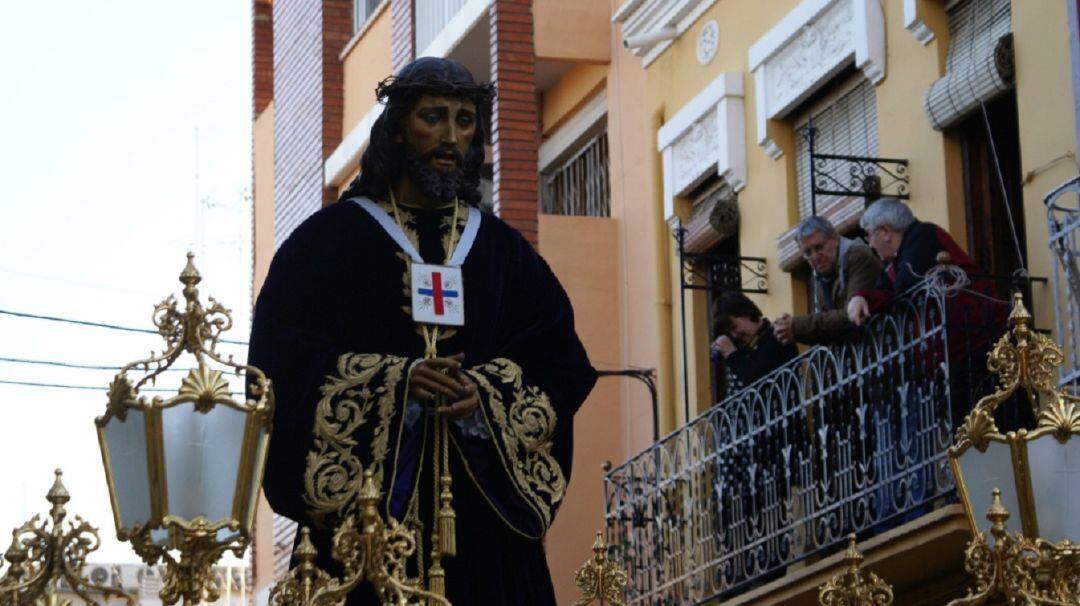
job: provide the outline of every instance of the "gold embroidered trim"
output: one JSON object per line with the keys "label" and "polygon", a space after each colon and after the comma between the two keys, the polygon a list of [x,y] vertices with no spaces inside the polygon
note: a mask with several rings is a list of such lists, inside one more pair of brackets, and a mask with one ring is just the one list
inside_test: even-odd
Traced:
{"label": "gold embroidered trim", "polygon": [[[497,358],[468,372],[488,394],[488,403],[506,451],[502,458],[519,493],[537,512],[545,528],[549,527],[552,520],[552,509],[565,497],[566,481],[560,465],[551,453],[553,436],[557,421],[556,414],[547,395],[535,386],[523,384],[521,366],[505,358]],[[490,382],[489,375],[512,389],[512,401],[507,409],[503,399],[503,392]]]}
{"label": "gold embroidered trim", "polygon": [[316,408],[313,449],[308,453],[305,474],[305,500],[310,507],[309,515],[319,523],[330,517],[342,518],[351,514],[355,508],[365,469],[356,448],[355,432],[364,425],[371,410],[377,407],[377,424],[374,429],[370,447],[371,460],[369,464],[378,486],[383,486],[383,464],[389,451],[390,425],[396,409],[395,392],[409,360],[400,357],[371,354],[344,354],[338,360],[336,375],[330,375],[321,389],[323,395]]}

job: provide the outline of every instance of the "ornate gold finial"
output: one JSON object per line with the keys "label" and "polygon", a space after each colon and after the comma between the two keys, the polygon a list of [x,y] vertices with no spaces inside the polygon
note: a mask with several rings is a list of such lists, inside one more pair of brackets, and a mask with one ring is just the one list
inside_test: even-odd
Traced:
{"label": "ornate gold finial", "polygon": [[1009,518],[1010,514],[1004,507],[1001,498],[1001,490],[995,487],[992,492],[992,503],[987,512],[986,517],[991,523],[991,532],[995,539],[999,541],[1003,539],[1007,534],[1006,522]]}
{"label": "ornate gold finial", "polygon": [[1009,318],[1012,326],[1029,325],[1032,319],[1032,316],[1024,304],[1022,292],[1015,292],[1012,297],[1013,303]]}
{"label": "ornate gold finial", "polygon": [[[137,602],[134,596],[120,590],[97,584],[81,576],[88,555],[99,547],[100,541],[97,529],[77,516],[65,523],[67,513],[64,507],[70,500],[70,495],[61,480],[62,470],[56,469],[54,482],[46,497],[52,508],[48,519],[40,522],[38,514],[13,532],[12,543],[4,554],[9,566],[0,579],[0,596],[2,603],[24,605],[58,603],[54,591],[60,581],[65,582],[72,592],[89,604],[98,605],[115,598],[123,599],[128,606],[134,606]],[[100,597],[96,600],[90,596],[91,591]]]}
{"label": "ornate gold finial", "polygon": [[[950,450],[951,456],[957,456],[973,446],[983,452],[990,441],[1007,442],[993,420],[994,410],[1022,388],[1026,393],[1028,402],[1039,421],[1039,427],[1052,427],[1068,433],[1075,427],[1080,429],[1080,416],[1069,409],[1069,403],[1076,403],[1077,399],[1060,391],[1056,386],[1058,370],[1064,359],[1061,348],[1047,336],[1031,330],[1032,316],[1025,306],[1021,293],[1013,293],[1012,308],[1009,316],[1010,330],[998,340],[988,357],[987,366],[999,378],[995,392],[980,399],[956,431],[955,444]],[[1040,397],[1045,406],[1040,408]]]}
{"label": "ornate gold finial", "polygon": [[1066,605],[1077,604],[1076,583],[1080,576],[1080,559],[1075,545],[1066,540],[1056,544],[1040,539],[1031,540],[1020,534],[1009,533],[1005,524],[1011,514],[1003,506],[1000,489],[994,488],[991,506],[987,510],[986,517],[991,523],[992,546],[983,532],[978,532],[968,544],[965,554],[965,570],[975,578],[974,586],[969,589],[966,596],[952,601],[948,606],[972,606],[985,603],[994,596],[1003,596],[1007,604],[1029,604]]}
{"label": "ornate gold finial", "polygon": [[179,277],[180,282],[185,286],[183,293],[186,300],[190,303],[197,302],[199,293],[196,287],[202,280],[201,276],[193,263],[194,253],[188,252],[186,256],[187,262]]}
{"label": "ornate gold finial", "polygon": [[893,603],[893,591],[890,585],[873,573],[863,573],[860,568],[865,556],[856,548],[856,534],[848,534],[848,547],[844,554],[845,570],[837,574],[819,588],[819,605],[824,606],[887,606]]}
{"label": "ornate gold finial", "polygon": [[70,500],[70,495],[66,488],[62,482],[62,470],[58,468],[54,471],[55,477],[53,485],[47,494],[46,499],[53,506],[50,514],[55,524],[61,523],[66,516],[66,511],[64,507]]}
{"label": "ornate gold finial", "polygon": [[609,604],[613,606],[626,606],[621,596],[628,579],[627,573],[616,563],[607,559],[607,548],[602,532],[598,531],[592,549],[595,555],[583,564],[575,573],[575,582],[582,594],[582,598],[575,602],[573,606],[584,606],[596,601],[602,606]]}
{"label": "ornate gold finial", "polygon": [[359,497],[361,504],[359,518],[348,516],[333,534],[331,557],[343,565],[342,577],[334,577],[314,564],[318,553],[310,539],[310,531],[306,526],[300,529],[300,540],[294,553],[297,564],[271,591],[269,601],[272,606],[337,606],[342,604],[351,591],[363,582],[371,583],[382,604],[396,606],[451,605],[444,597],[420,588],[417,581],[406,578],[406,564],[417,548],[414,534],[392,518],[385,524],[377,509],[381,495],[371,470],[365,470]]}

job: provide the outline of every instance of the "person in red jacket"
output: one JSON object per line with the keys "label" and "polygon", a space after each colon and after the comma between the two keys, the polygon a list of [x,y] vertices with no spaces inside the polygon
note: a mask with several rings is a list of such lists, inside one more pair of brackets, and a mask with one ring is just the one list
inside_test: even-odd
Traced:
{"label": "person in red jacket", "polygon": [[[986,358],[991,344],[1006,327],[1008,302],[999,300],[994,285],[971,258],[944,229],[932,223],[917,220],[906,204],[894,198],[882,198],[867,208],[860,220],[860,226],[868,233],[868,242],[886,265],[873,289],[857,292],[848,303],[847,312],[850,320],[857,325],[865,323],[872,314],[883,310],[894,297],[903,294],[919,283],[939,262],[939,254],[948,253],[948,264],[958,268],[968,275],[969,283],[957,292],[949,293],[945,307],[953,426],[962,420],[979,396],[987,391]],[[1028,424],[1027,414],[1017,418],[999,419],[999,426],[1014,428]]]}
{"label": "person in red jacket", "polygon": [[868,242],[886,265],[873,289],[858,292],[849,302],[847,308],[849,319],[857,325],[861,325],[874,313],[880,310],[896,295],[904,293],[919,282],[938,262],[938,255],[945,251],[950,257],[950,264],[958,267],[970,276],[982,273],[977,265],[946,231],[934,224],[917,220],[908,206],[895,198],[882,198],[867,208],[860,220],[860,225],[867,233]]}

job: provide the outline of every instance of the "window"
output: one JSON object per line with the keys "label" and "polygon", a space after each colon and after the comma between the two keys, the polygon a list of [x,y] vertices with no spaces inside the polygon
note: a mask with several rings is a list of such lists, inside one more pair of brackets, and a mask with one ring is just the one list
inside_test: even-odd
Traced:
{"label": "window", "polygon": [[[811,204],[811,185],[809,161],[809,143],[805,136],[805,131],[809,118],[813,118],[815,153],[870,157],[876,157],[878,153],[878,137],[875,90],[873,85],[861,75],[842,82],[837,86],[827,88],[832,94],[827,93],[818,103],[811,104],[804,114],[796,122],[796,151],[795,156],[799,211],[800,218],[812,215]],[[816,209],[818,213],[839,199],[835,196],[817,196]]]}
{"label": "window", "polygon": [[607,133],[605,129],[586,141],[580,150],[572,155],[567,161],[540,175],[540,193],[541,213],[548,214],[590,216],[605,217],[610,216],[610,192],[608,167],[609,161]]}
{"label": "window", "polygon": [[372,16],[382,0],[353,0],[353,31],[359,31]]}

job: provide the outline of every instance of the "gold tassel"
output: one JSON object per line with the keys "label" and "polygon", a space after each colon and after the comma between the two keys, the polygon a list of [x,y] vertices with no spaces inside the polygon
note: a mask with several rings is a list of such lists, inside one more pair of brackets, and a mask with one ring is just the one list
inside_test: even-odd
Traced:
{"label": "gold tassel", "polygon": [[440,552],[445,556],[456,556],[456,514],[452,507],[451,479],[450,474],[442,474],[441,479],[441,490],[440,499],[441,505],[438,515],[438,528]]}
{"label": "gold tassel", "polygon": [[[443,598],[446,594],[445,581],[445,573],[441,565],[437,554],[433,559],[432,565],[429,569],[428,574],[429,584],[428,591]],[[428,602],[429,606],[441,606],[442,602],[428,597]]]}

